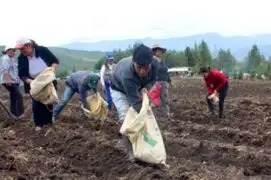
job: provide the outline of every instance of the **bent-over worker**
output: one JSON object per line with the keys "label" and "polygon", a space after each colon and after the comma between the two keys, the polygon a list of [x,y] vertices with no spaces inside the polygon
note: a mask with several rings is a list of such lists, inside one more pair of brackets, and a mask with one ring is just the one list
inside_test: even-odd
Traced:
{"label": "bent-over worker", "polygon": [[[132,106],[139,114],[142,104],[142,92],[147,93],[149,89],[153,86],[157,78],[157,76],[159,65],[158,61],[153,59],[152,50],[148,47],[142,44],[133,50],[133,57],[128,57],[121,60],[117,63],[114,71],[111,77],[111,93],[113,102],[117,110],[118,115],[120,123],[123,123],[129,108]],[[134,157],[131,143],[127,136],[123,136],[122,139],[124,145],[126,149],[126,152],[130,161],[134,161]]]}
{"label": "bent-over worker", "polygon": [[97,91],[97,87],[100,77],[92,72],[88,71],[77,71],[79,72],[72,73],[68,78],[66,81],[66,85],[61,102],[55,107],[54,112],[54,119],[56,120],[63,109],[66,105],[71,99],[75,93],[79,93],[81,101],[82,101],[84,108],[89,109],[89,105],[86,98],[87,98],[87,91],[92,90],[93,90],[95,94]]}
{"label": "bent-over worker", "polygon": [[226,76],[218,70],[212,69],[209,67],[201,67],[200,70],[200,72],[204,78],[206,86],[208,90],[207,101],[211,116],[215,116],[214,109],[213,101],[210,99],[209,98],[210,95],[215,95],[216,97],[219,93],[219,115],[218,113],[219,118],[222,118],[223,117],[224,105],[224,101],[227,94],[228,88],[228,80]]}

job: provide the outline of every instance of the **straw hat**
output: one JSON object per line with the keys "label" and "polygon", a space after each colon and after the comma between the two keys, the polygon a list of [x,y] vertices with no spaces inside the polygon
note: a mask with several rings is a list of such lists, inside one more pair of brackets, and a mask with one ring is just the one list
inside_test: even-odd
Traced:
{"label": "straw hat", "polygon": [[159,44],[155,44],[152,46],[152,50],[160,49],[160,51],[161,49],[164,53],[168,50],[162,46],[159,45]]}

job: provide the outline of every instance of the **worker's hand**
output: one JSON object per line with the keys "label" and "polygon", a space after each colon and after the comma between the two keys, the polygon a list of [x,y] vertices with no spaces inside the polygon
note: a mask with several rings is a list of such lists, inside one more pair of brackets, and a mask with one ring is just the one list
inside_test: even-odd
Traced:
{"label": "worker's hand", "polygon": [[215,96],[219,95],[218,94],[218,93],[215,89],[214,92]]}
{"label": "worker's hand", "polygon": [[31,82],[34,80],[30,79],[28,79],[27,78],[26,83],[31,84]]}
{"label": "worker's hand", "polygon": [[141,90],[141,94],[143,94],[146,93],[144,94],[148,93],[148,90],[146,88],[142,88]]}

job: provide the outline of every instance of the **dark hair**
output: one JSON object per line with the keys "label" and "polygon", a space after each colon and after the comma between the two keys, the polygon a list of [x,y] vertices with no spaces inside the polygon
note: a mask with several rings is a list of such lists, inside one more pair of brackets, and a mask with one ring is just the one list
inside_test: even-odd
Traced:
{"label": "dark hair", "polygon": [[205,73],[210,72],[211,68],[208,66],[204,66],[200,68],[199,73]]}
{"label": "dark hair", "polygon": [[6,53],[6,51],[2,51],[2,54],[5,55]]}

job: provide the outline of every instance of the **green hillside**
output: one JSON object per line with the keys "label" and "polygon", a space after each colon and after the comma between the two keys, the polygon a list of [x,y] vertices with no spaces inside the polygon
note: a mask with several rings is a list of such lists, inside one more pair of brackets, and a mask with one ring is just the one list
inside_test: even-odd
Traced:
{"label": "green hillside", "polygon": [[[94,68],[93,67],[98,60],[106,54],[104,52],[94,51],[90,51],[72,50],[63,48],[53,47],[49,47],[50,50],[59,58],[60,62],[59,72],[67,69],[70,73],[74,68],[77,70],[81,70],[86,69],[91,70]],[[0,46],[0,49],[2,53],[4,47],[2,46]]]}

